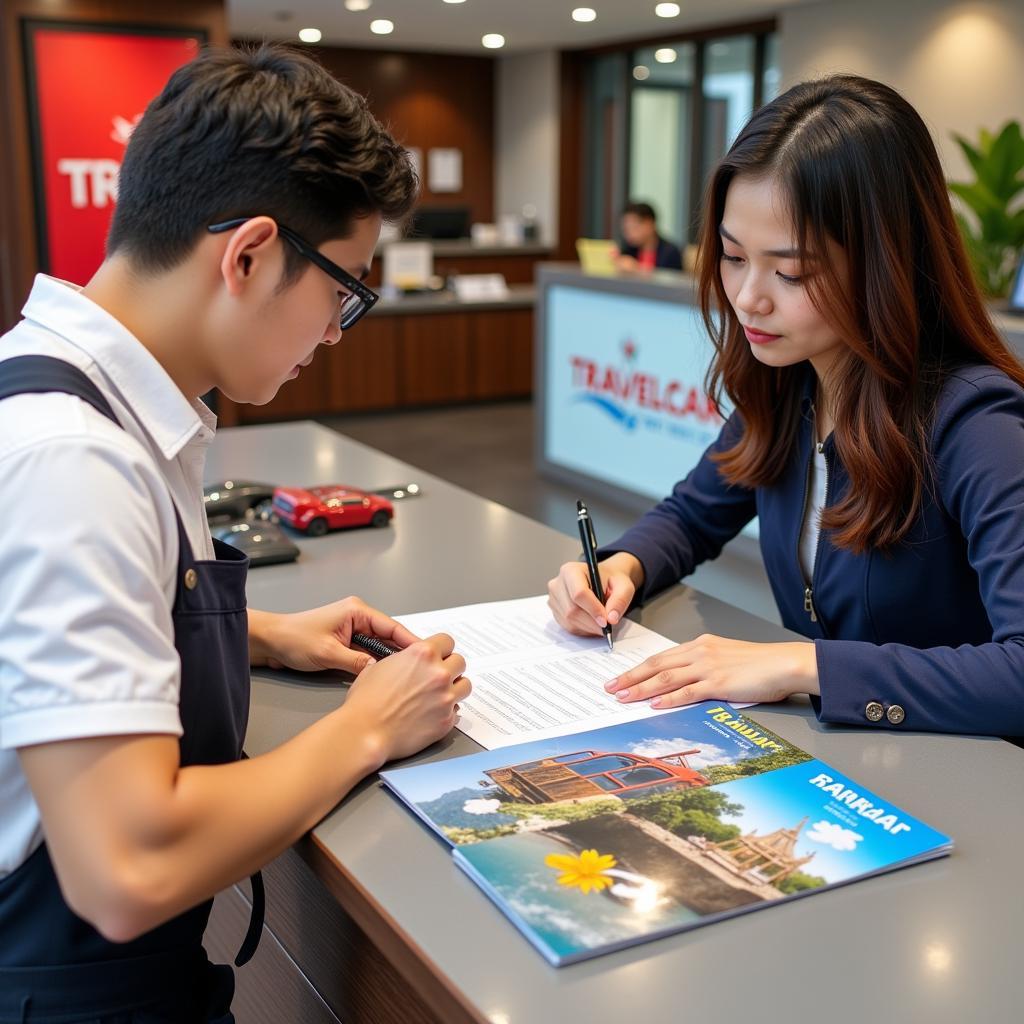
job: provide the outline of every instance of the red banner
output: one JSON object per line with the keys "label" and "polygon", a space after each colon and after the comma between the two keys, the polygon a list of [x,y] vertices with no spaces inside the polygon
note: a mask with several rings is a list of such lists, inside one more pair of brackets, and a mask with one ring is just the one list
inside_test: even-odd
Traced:
{"label": "red banner", "polygon": [[150,101],[161,91],[171,73],[196,55],[204,33],[154,34],[124,30],[109,31],[83,26],[29,23],[26,27],[36,180],[36,197],[41,267],[59,278],[84,285],[101,263],[116,193],[118,171],[129,136]]}

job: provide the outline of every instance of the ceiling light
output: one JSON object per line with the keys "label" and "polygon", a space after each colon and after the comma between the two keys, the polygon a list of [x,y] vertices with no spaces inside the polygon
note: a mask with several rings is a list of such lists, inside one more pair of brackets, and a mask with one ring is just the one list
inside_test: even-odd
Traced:
{"label": "ceiling light", "polygon": [[351,12],[358,12],[366,10],[371,6],[372,0],[345,0],[344,7]]}
{"label": "ceiling light", "polygon": [[655,51],[655,60],[660,63],[674,63],[677,59],[677,51],[672,48],[660,48]]}
{"label": "ceiling light", "polygon": [[370,29],[374,34],[385,35],[392,33],[394,29],[394,24],[391,20],[385,19],[376,19],[370,23]]}
{"label": "ceiling light", "polygon": [[481,41],[484,48],[495,49],[502,48],[505,44],[505,37],[498,33],[488,33],[483,36]]}
{"label": "ceiling light", "polygon": [[658,3],[655,8],[655,13],[658,17],[667,18],[678,17],[681,11],[680,5],[676,3]]}
{"label": "ceiling light", "polygon": [[302,42],[309,43],[316,43],[320,41],[322,37],[321,31],[316,28],[302,28],[298,34],[299,38]]}
{"label": "ceiling light", "polygon": [[593,22],[597,16],[596,12],[593,8],[585,7],[581,7],[573,10],[571,14],[572,19],[577,22],[584,23]]}
{"label": "ceiling light", "polygon": [[444,0],[442,1],[448,4],[460,4],[466,1],[464,0]]}
{"label": "ceiling light", "polygon": [[633,68],[633,78],[639,81],[643,81],[649,78],[650,74],[650,69],[643,65],[638,65]]}

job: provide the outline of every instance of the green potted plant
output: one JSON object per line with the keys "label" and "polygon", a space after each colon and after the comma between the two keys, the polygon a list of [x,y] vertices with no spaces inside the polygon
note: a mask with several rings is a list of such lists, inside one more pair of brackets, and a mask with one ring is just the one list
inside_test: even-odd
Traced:
{"label": "green potted plant", "polygon": [[977,144],[973,144],[959,134],[952,133],[975,175],[973,182],[950,182],[949,187],[973,216],[969,219],[962,211],[956,216],[980,285],[988,296],[1003,297],[1007,294],[1016,264],[1024,247],[1024,153],[1024,138],[1018,121],[1008,121],[996,135],[982,128]]}

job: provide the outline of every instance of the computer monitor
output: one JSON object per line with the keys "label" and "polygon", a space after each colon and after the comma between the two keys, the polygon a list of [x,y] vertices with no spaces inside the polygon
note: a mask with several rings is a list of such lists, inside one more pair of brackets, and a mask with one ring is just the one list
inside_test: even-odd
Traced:
{"label": "computer monitor", "polygon": [[1024,254],[1022,254],[1010,291],[1009,298],[1009,307],[1010,311],[1015,313],[1024,314]]}
{"label": "computer monitor", "polygon": [[607,239],[578,238],[576,242],[576,248],[582,270],[587,274],[608,276],[616,273],[615,259],[618,254],[618,248],[614,240]]}
{"label": "computer monitor", "polygon": [[418,207],[414,212],[408,237],[412,239],[461,239],[470,237],[471,216],[469,208],[460,206],[444,207],[428,207]]}

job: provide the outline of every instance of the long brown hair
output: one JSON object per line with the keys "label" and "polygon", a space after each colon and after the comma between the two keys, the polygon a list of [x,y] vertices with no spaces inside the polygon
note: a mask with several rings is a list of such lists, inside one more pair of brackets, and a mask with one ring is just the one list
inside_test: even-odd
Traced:
{"label": "long brown hair", "polygon": [[700,306],[717,351],[706,381],[708,392],[720,401],[724,390],[742,418],[744,430],[737,444],[717,457],[724,478],[749,487],[770,484],[780,476],[796,444],[803,378],[791,368],[770,368],[753,357],[721,283],[721,224],[729,183],[738,175],[775,178],[786,197],[802,257],[826,254],[828,238],[844,248],[850,277],[842,281],[827,259],[808,283],[811,300],[846,345],[828,380],[836,450],[849,475],[850,487],[835,506],[824,511],[821,524],[836,545],[859,552],[896,543],[909,531],[930,481],[928,434],[938,392],[951,369],[966,363],[991,364],[1024,386],[1024,369],[994,328],[972,274],[955,222],[937,153],[923,120],[899,94],[883,84],[855,76],[834,76],[797,85],[754,113],[710,178],[706,190],[698,267]]}

